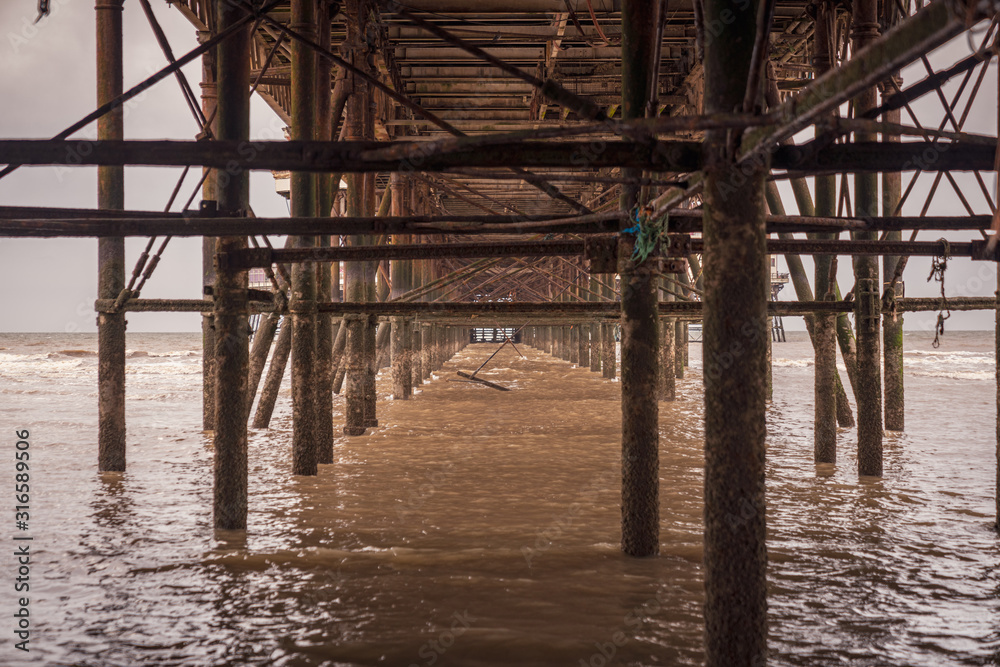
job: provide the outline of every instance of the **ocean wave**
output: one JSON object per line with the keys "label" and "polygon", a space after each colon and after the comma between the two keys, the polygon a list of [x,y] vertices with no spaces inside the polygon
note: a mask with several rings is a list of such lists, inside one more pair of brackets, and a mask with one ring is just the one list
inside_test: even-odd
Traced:
{"label": "ocean wave", "polygon": [[772,360],[772,366],[777,367],[808,367],[814,365],[814,360],[808,359],[788,359],[781,358]]}
{"label": "ocean wave", "polygon": [[931,377],[970,380],[987,380],[991,381],[995,379],[995,373],[993,370],[989,371],[935,371],[928,370],[924,371],[911,371],[912,376]]}
{"label": "ocean wave", "polygon": [[[966,351],[944,350],[937,349],[939,350],[907,350],[903,353],[908,356],[910,355],[923,356],[943,356],[970,357],[983,356],[984,352],[980,351]],[[993,357],[987,357],[992,361]]]}
{"label": "ocean wave", "polygon": [[97,351],[78,349],[68,349],[66,350],[60,350],[49,355],[73,357],[95,357],[98,355]]}

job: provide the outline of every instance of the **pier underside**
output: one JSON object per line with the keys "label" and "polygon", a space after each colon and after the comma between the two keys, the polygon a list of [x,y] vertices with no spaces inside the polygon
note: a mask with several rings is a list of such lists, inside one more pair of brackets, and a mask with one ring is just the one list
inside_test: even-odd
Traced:
{"label": "pier underside", "polygon": [[[122,86],[122,0],[98,2],[98,110],[49,140],[0,140],[1,177],[24,165],[99,165],[99,210],[0,207],[0,234],[8,236],[93,236],[99,238],[100,399],[99,469],[125,471],[125,315],[146,310],[203,314],[203,425],[214,441],[213,527],[227,534],[252,524],[248,485],[248,429],[268,429],[283,377],[292,378],[291,474],[304,479],[350,473],[349,447],[392,447],[418,447],[440,460],[445,481],[415,486],[417,505],[459,494],[470,514],[504,499],[474,480],[477,466],[488,466],[495,485],[508,457],[535,456],[538,437],[572,440],[578,423],[587,420],[601,487],[580,504],[613,514],[620,531],[606,536],[630,557],[674,556],[703,565],[705,661],[709,666],[763,665],[767,656],[766,442],[773,316],[804,316],[815,355],[815,462],[837,462],[838,426],[858,426],[850,458],[860,479],[883,475],[883,434],[903,430],[902,319],[910,311],[998,310],[996,298],[944,295],[947,261],[996,262],[998,137],[966,131],[965,123],[981,96],[994,117],[997,97],[981,85],[996,51],[998,3],[984,0],[812,2],[695,0],[678,4],[637,0],[415,0],[405,5],[357,0],[192,0],[168,2],[196,27],[200,46],[185,54],[172,50],[156,24],[160,4],[140,0],[168,63],[157,75],[129,91]],[[680,427],[663,415],[696,393],[704,406],[700,475],[704,502],[684,521],[702,520],[700,547],[664,528],[672,445]],[[197,126],[194,141],[131,141],[124,132],[122,105],[167,76],[177,78]],[[196,299],[145,300],[140,294],[173,235],[204,237],[202,294]],[[124,210],[124,169],[133,165],[182,166],[204,176],[164,213]],[[249,171],[267,170],[288,184],[290,218],[256,218]],[[941,299],[904,298],[903,269],[909,256],[933,256]],[[289,142],[250,137],[250,95],[258,95],[288,125]],[[578,494],[588,480],[554,478],[539,467],[538,493]],[[407,414],[446,413],[454,449],[434,450],[431,421]],[[691,323],[703,326],[701,366],[685,372]],[[524,534],[506,547],[529,562],[551,562]],[[123,253],[126,235],[150,238],[133,269]],[[928,215],[943,188],[962,204],[949,215]],[[775,283],[791,281],[795,302],[771,303]],[[520,413],[516,405],[549,405],[543,425]],[[179,69],[197,59],[203,64],[200,86]],[[98,141],[77,141],[73,135],[96,120]],[[589,378],[567,401],[560,383]],[[482,373],[470,364],[500,346]],[[771,255],[783,255],[788,275],[769,267]],[[433,373],[443,374],[430,389],[418,391]],[[489,531],[482,540],[505,540],[513,536]],[[591,451],[581,438],[572,457]],[[392,434],[408,428],[414,443]]]}

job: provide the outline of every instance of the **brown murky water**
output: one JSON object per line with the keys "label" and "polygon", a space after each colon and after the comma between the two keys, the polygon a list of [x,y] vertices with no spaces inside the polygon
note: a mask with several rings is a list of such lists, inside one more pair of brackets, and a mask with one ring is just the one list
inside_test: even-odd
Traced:
{"label": "brown murky water", "polygon": [[[129,472],[102,476],[96,472],[96,343],[92,335],[0,334],[0,410],[6,430],[31,429],[33,510],[32,633],[30,654],[13,650],[12,629],[0,647],[0,664],[161,665],[697,665],[702,659],[700,349],[692,344],[693,367],[679,385],[679,401],[661,405],[661,556],[641,561],[619,554],[619,385],[530,349],[498,354],[483,376],[514,387],[506,393],[458,382],[455,369],[473,370],[496,346],[468,346],[410,401],[380,401],[380,427],[366,437],[338,439],[335,465],[322,466],[317,478],[291,478],[289,392],[282,396],[272,430],[251,432],[250,526],[245,537],[211,532],[211,440],[200,432],[200,345],[196,334],[135,334],[129,341]],[[995,465],[992,335],[950,333],[944,350],[932,352],[924,335],[907,337],[907,434],[888,436],[885,479],[858,481],[852,456],[853,432],[841,431],[841,460],[836,467],[812,464],[812,374],[809,344],[799,337],[775,346],[775,398],[769,410],[770,663],[775,665],[1000,664],[1000,545],[991,527]],[[0,613],[9,618],[13,600],[0,597]],[[0,577],[13,578],[11,561]]]}

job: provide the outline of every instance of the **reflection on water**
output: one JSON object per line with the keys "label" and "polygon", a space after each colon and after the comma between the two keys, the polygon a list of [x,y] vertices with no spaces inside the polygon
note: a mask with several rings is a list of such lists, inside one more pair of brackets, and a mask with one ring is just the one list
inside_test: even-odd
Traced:
{"label": "reflection on water", "polygon": [[[56,336],[40,347],[29,335],[0,335],[0,412],[11,427],[32,429],[34,499],[33,660],[55,664],[118,665],[697,665],[702,661],[701,570],[702,426],[699,345],[692,346],[693,371],[679,382],[678,402],[661,405],[661,557],[640,561],[618,553],[620,385],[528,348],[525,360],[506,348],[481,374],[515,389],[508,393],[450,380],[457,369],[473,370],[496,346],[468,346],[410,401],[380,401],[380,427],[366,437],[338,439],[334,463],[314,478],[291,478],[289,392],[285,389],[271,430],[250,432],[250,525],[247,533],[213,533],[211,526],[211,442],[200,430],[200,361],[196,335],[134,335],[129,339],[129,472],[96,474],[96,363],[93,336]],[[768,494],[771,663],[776,665],[997,664],[999,651],[998,538],[991,529],[995,464],[991,338],[948,334],[955,351],[931,351],[925,340],[907,338],[907,433],[887,435],[885,479],[857,480],[851,431],[842,431],[837,466],[812,464],[812,370],[808,343],[799,337],[775,346],[775,398],[769,409]],[[0,662],[19,658],[0,648]]]}

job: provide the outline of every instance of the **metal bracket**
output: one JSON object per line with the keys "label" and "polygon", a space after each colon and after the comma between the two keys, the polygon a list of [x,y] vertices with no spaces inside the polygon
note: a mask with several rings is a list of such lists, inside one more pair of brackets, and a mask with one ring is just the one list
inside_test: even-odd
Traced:
{"label": "metal bracket", "polygon": [[668,240],[663,253],[664,257],[685,258],[691,254],[691,236],[688,234],[675,233],[666,235]]}
{"label": "metal bracket", "polygon": [[598,235],[585,238],[585,254],[589,262],[589,272],[593,274],[601,274],[618,273],[618,237],[614,235]]}
{"label": "metal bracket", "polygon": [[988,250],[988,240],[973,240],[971,243],[971,257],[973,260],[992,261],[1000,261],[1000,243],[998,243],[991,253]]}
{"label": "metal bracket", "polygon": [[688,268],[688,260],[685,258],[677,258],[671,257],[669,258],[663,258],[661,265],[661,272],[671,274],[683,274],[687,272]]}
{"label": "metal bracket", "polygon": [[272,252],[270,248],[248,248],[229,253],[216,253],[214,263],[217,271],[238,271],[256,267],[266,267],[272,263]]}
{"label": "metal bracket", "polygon": [[859,330],[863,329],[866,331],[875,333],[879,331],[881,298],[878,289],[878,285],[876,279],[861,279],[857,281],[856,294],[857,305],[856,310],[857,323]]}

